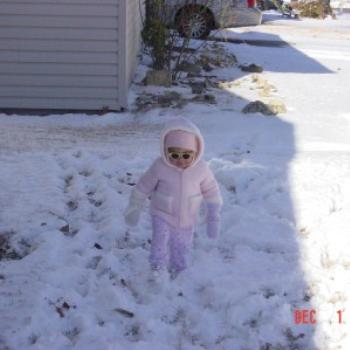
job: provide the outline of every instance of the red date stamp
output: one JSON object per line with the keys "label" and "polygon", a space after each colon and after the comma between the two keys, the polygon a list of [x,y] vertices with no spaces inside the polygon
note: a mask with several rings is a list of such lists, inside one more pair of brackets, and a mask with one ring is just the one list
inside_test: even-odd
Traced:
{"label": "red date stamp", "polygon": [[[317,314],[315,309],[295,309],[294,312],[294,323],[297,324],[309,324],[313,325],[317,323]],[[339,324],[340,324],[344,323],[344,319],[343,314],[344,316],[344,310],[337,310],[336,313],[337,320]]]}

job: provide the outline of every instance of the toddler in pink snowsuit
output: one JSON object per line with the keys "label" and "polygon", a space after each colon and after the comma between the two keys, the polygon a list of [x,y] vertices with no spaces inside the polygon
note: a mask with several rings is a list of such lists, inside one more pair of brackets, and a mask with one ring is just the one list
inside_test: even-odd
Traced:
{"label": "toddler in pink snowsuit", "polygon": [[218,185],[208,165],[202,158],[204,150],[204,141],[199,129],[192,123],[184,118],[178,118],[171,121],[166,125],[161,134],[161,157],[155,160],[151,166],[140,179],[131,194],[129,204],[124,213],[125,219],[128,224],[133,226],[137,224],[146,198],[151,195],[150,210],[153,230],[150,259],[151,267],[155,269],[163,269],[168,267],[170,271],[179,272],[186,268],[188,258],[192,243],[194,230],[197,216],[202,200],[206,203],[207,234],[209,238],[215,238],[219,235],[220,223],[220,212],[222,201]]}

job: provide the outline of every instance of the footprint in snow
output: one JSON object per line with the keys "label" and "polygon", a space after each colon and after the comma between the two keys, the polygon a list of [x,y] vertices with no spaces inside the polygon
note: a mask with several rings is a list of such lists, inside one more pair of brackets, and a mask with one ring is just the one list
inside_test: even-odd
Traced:
{"label": "footprint in snow", "polygon": [[66,203],[69,209],[72,211],[76,210],[78,207],[78,202],[73,200],[71,200]]}
{"label": "footprint in snow", "polygon": [[69,188],[72,184],[74,178],[73,175],[69,175],[64,178],[65,183],[64,188],[64,193],[67,193]]}
{"label": "footprint in snow", "polygon": [[86,268],[96,270],[98,265],[102,259],[102,256],[95,256],[91,258],[88,262],[86,266]]}
{"label": "footprint in snow", "polygon": [[89,169],[85,169],[81,171],[80,170],[79,175],[86,177],[88,177],[92,175],[93,173],[93,171]]}
{"label": "footprint in snow", "polygon": [[96,200],[92,198],[88,198],[90,203],[96,207],[99,207],[104,203],[100,200]]}

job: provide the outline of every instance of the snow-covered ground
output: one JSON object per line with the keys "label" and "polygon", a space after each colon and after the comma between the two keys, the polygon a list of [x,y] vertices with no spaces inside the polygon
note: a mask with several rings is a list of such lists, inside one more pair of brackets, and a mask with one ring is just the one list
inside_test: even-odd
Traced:
{"label": "snow-covered ground", "polygon": [[[349,96],[350,59],[350,20],[300,21],[275,19],[259,27],[226,30],[216,35],[287,41],[289,46],[267,47],[244,44],[225,44],[238,58],[240,63],[256,63],[265,67],[261,76],[276,87],[275,97],[282,99],[287,107],[287,113],[274,117],[241,114],[241,109],[248,101],[257,99],[259,91],[254,87],[251,74],[245,75],[237,68],[217,69],[214,73],[232,81],[225,91],[215,90],[218,105],[187,105],[182,109],[158,109],[143,113],[108,114],[103,116],[70,115],[42,117],[1,115],[0,144],[0,350],[44,349],[115,350],[133,349],[180,350],[210,349],[215,350],[350,349],[350,239],[349,230],[350,200],[350,119]],[[148,261],[151,233],[150,219],[145,211],[138,228],[129,229],[123,222],[122,213],[133,185],[159,152],[159,132],[164,122],[179,114],[186,116],[200,127],[205,138],[207,159],[219,182],[224,200],[221,237],[215,242],[206,239],[203,223],[197,227],[191,266],[174,280],[165,280],[161,286],[151,281]],[[316,324],[295,324],[294,309],[316,310]],[[131,102],[140,88],[134,85],[130,93]]]}

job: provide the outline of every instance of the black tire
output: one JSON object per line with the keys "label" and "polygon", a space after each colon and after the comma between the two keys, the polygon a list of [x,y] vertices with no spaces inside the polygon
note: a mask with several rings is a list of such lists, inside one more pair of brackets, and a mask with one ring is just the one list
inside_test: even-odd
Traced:
{"label": "black tire", "polygon": [[180,11],[176,19],[176,27],[181,36],[196,39],[201,39],[207,37],[213,27],[213,21],[212,17],[205,8],[197,6],[187,6]]}

